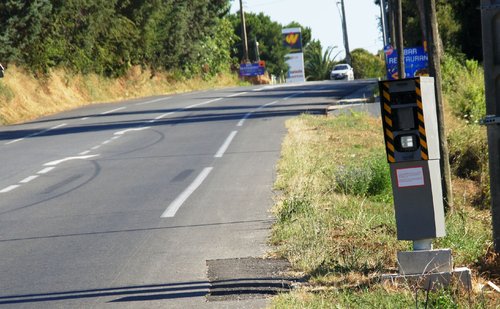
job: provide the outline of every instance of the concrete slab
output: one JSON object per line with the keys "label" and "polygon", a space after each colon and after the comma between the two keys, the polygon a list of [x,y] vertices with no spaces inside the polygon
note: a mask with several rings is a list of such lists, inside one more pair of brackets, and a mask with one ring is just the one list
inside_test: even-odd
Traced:
{"label": "concrete slab", "polygon": [[382,284],[387,285],[399,286],[413,288],[418,288],[426,290],[435,290],[440,288],[449,286],[454,283],[458,284],[458,287],[468,290],[472,289],[471,272],[469,268],[464,267],[460,268],[457,268],[450,272],[429,273],[421,275],[417,274],[410,275],[390,274],[381,275],[381,280]]}
{"label": "concrete slab", "polygon": [[407,251],[398,252],[397,255],[399,271],[399,274],[404,275],[415,275],[413,274],[421,275],[431,273],[444,273],[453,271],[453,262],[451,249],[441,249],[437,250],[429,250]]}

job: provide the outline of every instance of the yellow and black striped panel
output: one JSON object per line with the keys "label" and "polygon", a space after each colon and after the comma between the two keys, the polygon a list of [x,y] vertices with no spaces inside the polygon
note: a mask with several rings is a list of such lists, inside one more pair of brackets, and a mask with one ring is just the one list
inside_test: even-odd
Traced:
{"label": "yellow and black striped panel", "polygon": [[421,152],[421,159],[424,160],[428,160],[428,148],[426,134],[424,116],[423,112],[423,108],[421,92],[420,80],[421,79],[417,78],[415,79],[415,83],[417,98],[417,104],[418,108],[417,112],[418,120],[418,127]]}
{"label": "yellow and black striped panel", "polygon": [[395,154],[394,156],[395,149],[394,145],[393,124],[393,115],[391,105],[391,98],[389,90],[389,84],[390,83],[386,82],[379,83],[381,103],[381,111],[383,124],[384,136],[386,147],[387,159],[389,163],[395,163]]}

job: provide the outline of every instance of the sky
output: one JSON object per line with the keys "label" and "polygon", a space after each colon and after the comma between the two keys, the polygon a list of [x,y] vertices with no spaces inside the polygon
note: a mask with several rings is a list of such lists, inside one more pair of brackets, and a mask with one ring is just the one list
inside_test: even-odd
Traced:
{"label": "sky", "polygon": [[[333,53],[341,52],[337,59],[343,58],[345,56],[342,32],[342,25],[339,11],[340,5],[337,8],[337,3],[341,0],[243,0],[244,7],[244,11],[256,13],[262,12],[266,15],[270,16],[272,20],[284,25],[294,21],[299,22],[302,26],[311,28],[313,39],[319,39],[323,47],[336,46],[337,48]],[[374,0],[344,0],[345,5],[350,51],[359,48],[363,48],[374,54],[383,48],[382,37],[379,29],[378,22],[380,15],[380,7],[374,4]],[[233,0],[231,10],[232,13],[239,11],[239,0]]]}

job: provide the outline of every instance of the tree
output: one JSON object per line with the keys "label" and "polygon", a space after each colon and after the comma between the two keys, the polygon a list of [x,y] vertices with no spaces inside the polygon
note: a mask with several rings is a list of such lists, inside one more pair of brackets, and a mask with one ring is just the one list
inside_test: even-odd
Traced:
{"label": "tree", "polygon": [[351,52],[352,60],[352,64],[354,72],[355,79],[374,78],[380,78],[385,76],[385,64],[382,55],[374,55],[364,49],[359,48],[354,50]]}
{"label": "tree", "polygon": [[0,56],[3,62],[16,61],[14,62],[23,63],[35,69],[44,69],[47,58],[44,39],[48,36],[47,32],[50,24],[50,18],[52,6],[49,0],[36,0],[27,2],[18,0],[11,0],[0,3],[0,28],[3,32],[0,36],[0,45],[1,43]]}
{"label": "tree", "polygon": [[316,40],[312,40],[305,50],[304,59],[305,57],[305,69],[306,79],[311,81],[315,81],[329,79],[330,72],[335,64],[335,59],[338,53],[332,58],[332,53],[336,47],[328,47],[324,52],[322,47],[320,41]]}
{"label": "tree", "polygon": [[[439,24],[440,41],[442,41],[444,51],[456,53],[464,53],[467,58],[482,59],[481,25],[480,12],[477,1],[436,0],[436,5]],[[403,0],[404,31],[405,46],[419,46],[423,45],[424,35],[418,13],[419,11],[419,1],[411,0]],[[381,0],[374,0],[375,4],[379,4]]]}
{"label": "tree", "polygon": [[[245,12],[247,29],[247,34],[249,38],[257,38],[259,43],[260,59],[266,61],[266,66],[269,73],[278,76],[284,75],[288,71],[288,67],[285,61],[285,56],[288,52],[282,43],[282,27],[279,23],[272,21],[270,17],[261,13],[257,14]],[[239,17],[239,13],[229,15],[229,19],[233,25],[234,33],[237,37],[241,32],[241,22]],[[235,47],[232,52],[232,58],[240,59],[243,53],[241,40],[237,40]],[[251,52],[248,54],[252,55],[255,54]]]}

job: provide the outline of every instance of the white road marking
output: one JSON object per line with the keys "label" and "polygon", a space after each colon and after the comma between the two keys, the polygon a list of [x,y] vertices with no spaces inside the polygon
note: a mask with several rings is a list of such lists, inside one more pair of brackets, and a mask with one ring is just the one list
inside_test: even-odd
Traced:
{"label": "white road marking", "polygon": [[16,189],[20,186],[18,185],[12,185],[10,186],[9,186],[1,190],[0,189],[0,193],[7,193],[14,190],[15,189]]}
{"label": "white road marking", "polygon": [[237,126],[239,127],[243,126],[243,125],[248,118],[254,113],[257,111],[269,106],[273,105],[279,102],[279,100],[275,101],[262,105],[255,110],[256,111],[249,112],[246,114],[244,116],[238,123]]}
{"label": "white road marking", "polygon": [[273,105],[279,102],[280,101],[274,101],[263,105],[262,108],[265,107]]}
{"label": "white road marking", "polygon": [[37,172],[37,174],[46,174],[54,169],[56,167],[48,167],[46,168],[45,168]]}
{"label": "white road marking", "polygon": [[175,113],[176,112],[168,112],[170,113],[166,113],[156,117],[154,120],[157,121],[155,120],[159,120]]}
{"label": "white road marking", "polygon": [[102,145],[105,145],[111,142],[111,140],[107,140],[103,142],[102,141]]}
{"label": "white road marking", "polygon": [[232,131],[223,144],[219,149],[215,155],[214,157],[216,158],[220,158],[223,157],[224,154],[232,141],[238,132],[239,131]]}
{"label": "white road marking", "polygon": [[79,120],[86,120],[90,118],[88,117],[84,117]]}
{"label": "white road marking", "polygon": [[139,127],[141,128],[136,128],[128,129],[120,131],[114,133],[114,135],[122,135],[129,132],[136,131],[140,131],[149,129],[152,127]]}
{"label": "white road marking", "polygon": [[20,183],[24,184],[28,183],[33,180],[39,177],[39,175],[35,175],[27,177],[26,178],[20,181]]}
{"label": "white road marking", "polygon": [[19,139],[13,140],[9,142],[5,143],[5,145],[7,145],[12,144],[23,140],[26,138],[21,138]]}
{"label": "white road marking", "polygon": [[242,93],[237,93],[227,96],[227,98],[230,98],[246,94],[249,92],[240,92]]}
{"label": "white road marking", "polygon": [[126,109],[126,107],[121,107],[111,110],[101,113],[101,115],[105,115],[121,110]]}
{"label": "white road marking", "polygon": [[144,102],[134,104],[137,106],[140,106],[150,104],[161,101],[166,100],[168,100],[172,98],[173,97],[163,97],[165,98],[160,98]]}
{"label": "white road marking", "polygon": [[304,93],[305,92],[298,92],[300,93],[296,93],[287,97],[286,97],[282,100],[287,100],[289,99],[297,96]]}
{"label": "white road marking", "polygon": [[84,152],[79,153],[79,155],[86,155],[92,151],[88,150],[86,151],[82,151]]}
{"label": "white road marking", "polygon": [[84,160],[92,158],[99,156],[97,153],[96,155],[78,156],[71,157],[67,157],[62,159],[49,162],[44,164],[43,166],[55,166],[59,164],[67,161],[76,160]]}
{"label": "white road marking", "polygon": [[47,129],[37,132],[33,133],[22,138],[17,139],[4,144],[7,145],[12,144],[23,140],[27,138],[34,137],[59,128],[63,127],[67,125],[66,123],[63,123]]}
{"label": "white road marking", "polygon": [[98,145],[93,147],[92,146],[91,150],[96,150],[100,148],[101,146],[102,145]]}
{"label": "white road marking", "polygon": [[195,191],[203,182],[210,173],[214,167],[208,167],[204,169],[197,177],[166,209],[161,216],[161,218],[170,218],[174,217],[176,213],[179,209],[184,203]]}
{"label": "white road marking", "polygon": [[243,125],[247,118],[248,119],[253,113],[254,112],[249,112],[238,122],[237,126],[242,127],[240,126],[244,126]]}
{"label": "white road marking", "polygon": [[212,103],[218,101],[222,100],[224,98],[218,98],[216,99],[215,99],[204,102],[192,105],[189,106],[184,108],[185,109],[189,109],[200,106]]}

